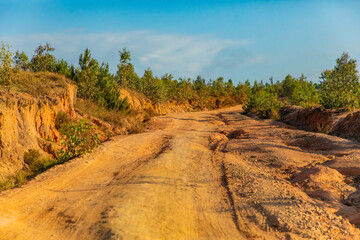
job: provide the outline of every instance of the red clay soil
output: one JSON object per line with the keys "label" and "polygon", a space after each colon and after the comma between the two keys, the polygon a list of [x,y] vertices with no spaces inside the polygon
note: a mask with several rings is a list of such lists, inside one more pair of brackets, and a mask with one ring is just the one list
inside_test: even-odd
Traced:
{"label": "red clay soil", "polygon": [[332,123],[331,118],[332,113],[328,110],[324,110],[319,107],[307,108],[306,109],[299,107],[290,106],[288,107],[284,107],[280,110],[281,120],[286,123],[294,126],[302,130],[318,132],[319,129],[322,129],[327,127],[331,128]]}

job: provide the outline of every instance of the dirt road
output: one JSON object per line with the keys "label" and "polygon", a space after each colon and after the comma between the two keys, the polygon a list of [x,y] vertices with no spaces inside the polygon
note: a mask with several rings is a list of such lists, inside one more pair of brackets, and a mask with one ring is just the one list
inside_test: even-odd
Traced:
{"label": "dirt road", "polygon": [[[351,181],[332,167],[325,166],[338,153],[358,154],[359,145],[350,141],[316,134],[314,142],[320,141],[318,135],[332,143],[332,149],[308,149],[295,140],[310,133],[291,129],[280,123],[253,120],[240,114],[240,106],[218,111],[174,114],[153,119],[153,129],[141,134],[117,137],[103,144],[92,153],[51,169],[40,175],[24,187],[3,192],[0,196],[0,239],[301,239],[305,238],[320,239],[360,239],[360,231],[346,220],[348,216],[356,221],[357,205],[345,204],[346,197],[357,192]],[[335,171],[339,178],[335,186],[316,186],[316,178],[306,173],[306,169],[325,171]],[[317,187],[334,194],[332,201],[326,201],[311,194],[311,190]],[[302,181],[309,178],[314,182],[311,188]],[[329,183],[334,180],[332,174]],[[327,178],[320,183],[327,183]]]}

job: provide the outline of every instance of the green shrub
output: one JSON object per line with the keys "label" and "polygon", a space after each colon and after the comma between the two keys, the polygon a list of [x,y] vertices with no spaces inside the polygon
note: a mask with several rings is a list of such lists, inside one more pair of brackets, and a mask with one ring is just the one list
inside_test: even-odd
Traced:
{"label": "green shrub", "polygon": [[70,159],[89,152],[100,144],[99,135],[93,131],[93,127],[85,122],[85,120],[79,120],[81,121],[69,123],[61,125],[60,129],[60,133],[66,137],[62,139],[63,148],[60,151],[58,161],[60,162],[64,162]]}
{"label": "green shrub", "polygon": [[28,167],[28,171],[27,175],[29,176],[33,176],[42,172],[46,170],[51,167],[57,163],[57,159],[47,158],[43,158],[38,150],[33,149],[29,149],[28,152],[24,152],[24,161],[27,165]]}
{"label": "green shrub", "polygon": [[356,68],[356,60],[350,59],[348,53],[343,53],[341,57],[336,60],[336,64],[333,70],[326,70],[321,74],[322,81],[320,85],[321,104],[326,108],[330,109],[345,110],[350,110],[359,106],[359,81],[358,72]]}
{"label": "green shrub", "polygon": [[51,47],[49,43],[46,43],[44,46],[40,44],[36,50],[35,49],[35,54],[32,58],[29,65],[32,71],[37,72],[44,71],[48,71],[52,72],[56,70],[56,67],[57,63],[56,59],[52,53],[55,49]]}
{"label": "green shrub", "polygon": [[24,155],[24,163],[26,163],[31,169],[31,166],[37,165],[40,160],[41,155],[39,151],[40,150],[31,149],[27,151],[29,152],[25,152]]}
{"label": "green shrub", "polygon": [[264,89],[260,89],[262,90],[258,90],[250,96],[248,103],[247,103],[245,108],[245,112],[253,112],[257,113],[260,117],[278,119],[279,117],[279,110],[283,104],[283,103],[278,100],[277,95],[278,94],[274,93],[268,91]]}
{"label": "green shrub", "polygon": [[15,186],[20,186],[26,183],[28,179],[29,175],[29,172],[24,170],[21,170],[17,172],[14,179],[15,181]]}
{"label": "green shrub", "polygon": [[66,113],[64,112],[59,112],[56,117],[55,122],[55,127],[57,130],[61,130],[59,129],[64,125],[71,123],[72,121],[71,117]]}
{"label": "green shrub", "polygon": [[119,85],[116,83],[114,75],[109,72],[109,65],[104,63],[100,66],[97,60],[92,58],[90,50],[86,49],[84,53],[80,55],[79,60],[80,69],[77,70],[73,78],[78,86],[78,96],[84,99],[89,100],[97,104],[101,107],[105,107],[110,110],[121,111],[128,115],[131,112],[129,103],[127,102],[127,98],[122,99],[120,96]]}
{"label": "green shrub", "polygon": [[44,171],[50,167],[56,164],[56,160],[49,158],[42,158],[39,150],[31,149],[24,153],[24,160],[25,166],[20,170],[16,172],[13,176],[6,177],[0,176],[0,191],[14,188],[22,185],[26,183],[29,179],[38,174]]}
{"label": "green shrub", "polygon": [[9,85],[12,83],[12,79],[15,73],[12,67],[12,58],[13,54],[10,50],[10,45],[3,42],[1,42],[0,55],[0,85]]}
{"label": "green shrub", "polygon": [[14,179],[15,178],[6,178],[2,176],[0,178],[0,191],[14,188],[16,185]]}
{"label": "green shrub", "polygon": [[15,64],[15,67],[18,71],[19,70],[27,71],[29,67],[29,59],[27,55],[22,51],[23,52],[18,51],[17,50],[13,59]]}

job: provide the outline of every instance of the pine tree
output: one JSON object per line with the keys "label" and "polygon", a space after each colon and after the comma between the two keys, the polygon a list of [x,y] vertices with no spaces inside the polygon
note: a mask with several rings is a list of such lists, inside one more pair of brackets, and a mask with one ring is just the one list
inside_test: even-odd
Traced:
{"label": "pine tree", "polygon": [[91,57],[91,53],[89,49],[87,48],[84,53],[80,55],[79,60],[79,64],[80,68],[78,76],[76,80],[78,85],[78,93],[79,97],[86,99],[88,99],[94,101],[98,98],[99,93],[98,89],[96,85],[98,80],[97,76],[99,72],[99,65],[97,61]]}
{"label": "pine tree", "polygon": [[142,91],[141,87],[140,80],[136,73],[135,73],[133,64],[129,61],[131,61],[131,56],[130,52],[125,49],[127,48],[123,48],[123,50],[119,51],[120,57],[120,64],[116,67],[118,67],[118,69],[116,77],[117,81],[121,87],[123,87]]}
{"label": "pine tree", "polygon": [[49,43],[47,43],[43,46],[42,47],[41,43],[35,51],[35,55],[32,58],[30,63],[30,67],[32,71],[36,72],[43,71],[48,71],[52,72],[55,71],[56,65],[57,64],[56,59],[52,54],[52,53],[55,49],[51,47]]}
{"label": "pine tree", "polygon": [[320,89],[321,99],[322,105],[326,108],[342,110],[350,109],[358,107],[359,105],[358,93],[359,83],[358,71],[356,69],[356,60],[350,59],[349,54],[344,52],[341,57],[336,60],[336,64],[333,70],[326,70],[322,73],[321,77],[322,81],[320,85]]}

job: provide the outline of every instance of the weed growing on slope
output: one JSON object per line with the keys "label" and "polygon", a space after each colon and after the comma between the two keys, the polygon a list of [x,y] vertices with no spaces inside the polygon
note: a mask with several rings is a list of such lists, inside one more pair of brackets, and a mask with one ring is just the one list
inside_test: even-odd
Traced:
{"label": "weed growing on slope", "polygon": [[56,122],[56,126],[60,132],[64,137],[62,140],[62,144],[63,148],[59,151],[58,158],[43,157],[39,151],[40,150],[30,149],[24,153],[24,167],[13,176],[8,177],[0,176],[0,191],[10,189],[21,186],[30,179],[57,164],[63,163],[75,157],[89,152],[100,144],[99,134],[95,133],[93,127],[85,122],[85,120],[75,121],[64,113],[58,115]]}
{"label": "weed growing on slope", "polygon": [[73,158],[89,152],[100,144],[99,134],[94,131],[93,126],[90,125],[83,119],[79,121],[72,121],[59,124],[59,132],[65,137],[61,140],[63,148],[59,152],[58,162],[61,163]]}
{"label": "weed growing on slope", "polygon": [[5,190],[20,186],[26,183],[30,179],[40,173],[57,164],[57,159],[47,158],[42,157],[39,151],[40,150],[30,149],[24,153],[24,167],[15,173],[15,175],[8,177],[0,176],[0,190]]}

